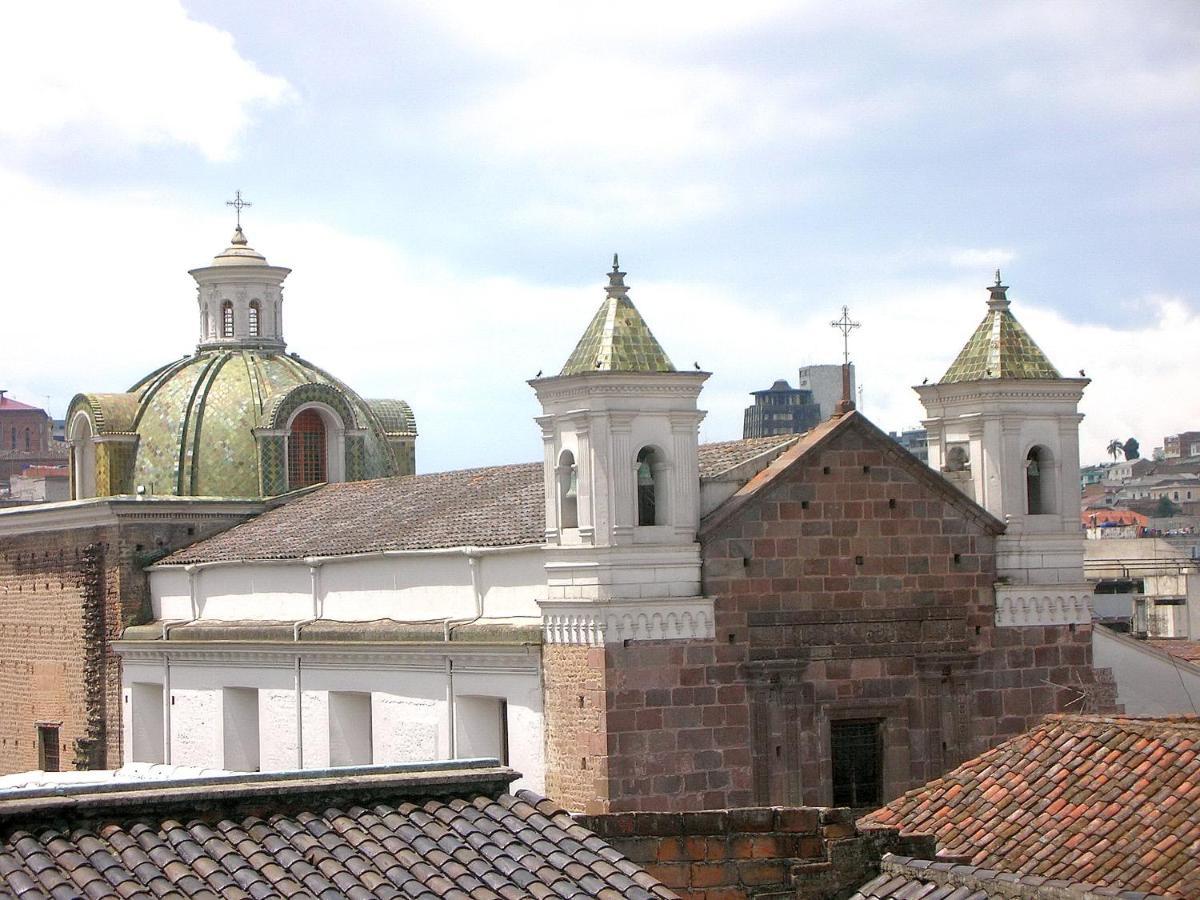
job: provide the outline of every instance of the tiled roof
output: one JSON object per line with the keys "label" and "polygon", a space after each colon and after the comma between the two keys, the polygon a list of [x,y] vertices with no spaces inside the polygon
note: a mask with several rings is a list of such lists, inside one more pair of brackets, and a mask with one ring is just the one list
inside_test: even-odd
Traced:
{"label": "tiled roof", "polygon": [[69,469],[65,466],[30,465],[25,467],[19,474],[23,477],[28,478],[69,478]]}
{"label": "tiled roof", "polygon": [[531,463],[357,482],[331,484],[269,511],[256,518],[171,555],[163,561],[170,564],[243,559],[284,559],[390,550],[428,549],[457,546],[503,546],[541,543],[544,539],[544,484],[542,463]]}
{"label": "tiled roof", "polygon": [[1132,900],[1153,900],[1162,896],[1110,888],[1033,875],[1024,876],[966,865],[909,858],[885,853],[881,863],[881,874],[857,890],[848,900],[990,900],[994,898],[1044,898],[1048,900],[1087,900],[1103,897],[1117,897]]}
{"label": "tiled roof", "polygon": [[792,434],[719,442],[700,445],[698,451],[700,478],[713,478],[750,460],[774,450],[778,453],[795,443],[799,439],[799,435]]}
{"label": "tiled roof", "polygon": [[1006,286],[997,283],[991,290],[988,312],[941,380],[942,384],[992,379],[1059,379],[1061,375],[1009,310],[1009,302],[1005,296]]}
{"label": "tiled roof", "polygon": [[1150,639],[1146,643],[1175,657],[1190,662],[1200,664],[1200,641],[1196,641],[1177,639]]}
{"label": "tiled roof", "polygon": [[[544,477],[542,463],[529,463],[327,485],[211,538],[198,542],[164,559],[163,565],[242,559],[292,559],[306,556],[339,555],[386,550],[409,550],[464,546],[506,546],[542,543],[545,526]],[[698,456],[701,477],[712,477],[778,447],[780,452],[796,440],[794,435],[700,445]]]}
{"label": "tiled roof", "polygon": [[964,859],[971,864],[1022,875],[1034,875],[1181,897],[1200,898],[1200,716],[1152,718],[1052,715],[1028,733],[1012,739],[861,819],[859,826],[901,827],[902,833],[934,833],[941,854]]}
{"label": "tiled roof", "polygon": [[518,898],[674,898],[675,894],[550,802],[525,791],[511,796],[501,787],[515,775],[509,769],[448,767],[405,772],[396,767],[210,779],[184,787],[172,783],[100,793],[0,799],[0,893],[24,898],[279,897],[511,900]]}
{"label": "tiled roof", "polygon": [[628,296],[623,280],[624,272],[619,271],[614,256],[614,269],[609,275],[610,283],[606,289],[607,295],[560,373],[564,376],[601,371],[636,372],[675,372],[675,367]]}
{"label": "tiled roof", "polygon": [[0,396],[0,410],[7,411],[29,410],[30,411],[41,411],[39,407],[32,406],[16,400],[5,395]]}

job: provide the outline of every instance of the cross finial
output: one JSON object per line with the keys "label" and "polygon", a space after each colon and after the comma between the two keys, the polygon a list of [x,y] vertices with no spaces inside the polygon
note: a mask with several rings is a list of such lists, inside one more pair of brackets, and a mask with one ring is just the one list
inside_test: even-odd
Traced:
{"label": "cross finial", "polygon": [[226,205],[236,208],[236,224],[240,230],[240,214],[243,208],[251,207],[252,203],[241,198],[240,189],[235,192],[235,199],[231,201],[226,201]]}
{"label": "cross finial", "polygon": [[830,323],[832,327],[836,328],[841,331],[843,336],[844,354],[844,365],[849,365],[848,346],[848,340],[850,332],[854,329],[862,326],[860,322],[850,320],[847,306],[843,306],[841,318]]}

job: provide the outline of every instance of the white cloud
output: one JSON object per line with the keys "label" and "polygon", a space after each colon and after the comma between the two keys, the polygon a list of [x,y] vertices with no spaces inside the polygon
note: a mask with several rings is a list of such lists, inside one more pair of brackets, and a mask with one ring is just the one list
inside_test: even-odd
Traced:
{"label": "white cloud", "polygon": [[977,270],[1004,266],[1016,258],[1016,252],[1000,248],[965,248],[952,251],[949,258],[949,263],[953,266]]}
{"label": "white cloud", "polygon": [[210,159],[224,159],[234,154],[237,140],[255,109],[279,104],[293,96],[286,80],[265,74],[237,52],[231,34],[190,18],[179,3],[172,0],[113,0],[104,3],[77,1],[18,3],[6,6],[0,37],[0,82],[8,86],[0,94],[0,136],[24,143],[66,135],[97,142],[151,144],[170,142],[193,146]]}
{"label": "white cloud", "polygon": [[[413,404],[422,434],[418,456],[422,470],[538,458],[537,408],[525,379],[560,368],[603,296],[603,259],[574,285],[554,286],[507,278],[465,278],[435,262],[417,260],[393,243],[303,222],[277,223],[257,214],[246,224],[251,243],[274,263],[295,268],[286,286],[285,326],[290,348],[327,368],[368,396],[400,396]],[[186,272],[222,249],[230,233],[228,217],[189,209],[177,196],[85,194],[56,189],[0,171],[0,199],[25,214],[0,219],[0,242],[18,262],[6,271],[6,296],[20,299],[22,313],[7,320],[25,336],[5,344],[6,387],[14,398],[37,402],[51,393],[51,410],[61,415],[71,395],[80,390],[120,390],[172,357],[193,350],[197,328],[194,284]],[[917,424],[922,412],[910,385],[940,377],[985,312],[986,293],[974,277],[910,285],[863,283],[817,299],[798,292],[766,301],[717,285],[684,281],[643,282],[634,269],[628,277],[634,299],[677,366],[688,369],[694,360],[714,373],[701,398],[709,413],[701,431],[707,441],[738,437],[749,392],[782,377],[794,380],[799,365],[839,360],[841,338],[829,325],[844,302],[863,325],[851,341],[868,417],[887,429]],[[1093,381],[1084,398],[1083,460],[1101,459],[1108,439],[1136,436],[1148,450],[1170,434],[1200,422],[1200,397],[1192,391],[1194,347],[1200,344],[1200,318],[1182,297],[1141,297],[1126,327],[1070,322],[1024,293],[1013,293],[1013,311],[1064,374],[1085,368]]]}

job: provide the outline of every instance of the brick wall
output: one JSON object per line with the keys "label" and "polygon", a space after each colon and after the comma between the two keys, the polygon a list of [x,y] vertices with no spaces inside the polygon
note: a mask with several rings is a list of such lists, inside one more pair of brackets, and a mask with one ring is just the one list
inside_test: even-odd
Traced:
{"label": "brick wall", "polygon": [[149,614],[149,584],[143,567],[157,557],[231,525],[242,517],[203,523],[153,521],[7,535],[0,542],[0,775],[38,768],[37,724],[60,724],[60,757],[62,769],[118,767],[122,760],[120,659],[109,647],[127,625],[146,620]]}
{"label": "brick wall", "polygon": [[569,645],[553,644],[543,646],[545,744],[547,794],[570,809],[591,812],[602,811],[606,797],[609,756],[603,725],[605,702],[605,662],[603,649]]}
{"label": "brick wall", "polygon": [[1025,730],[1047,712],[1111,708],[1111,687],[1091,669],[1090,628],[998,628],[994,626],[995,524],[933,482],[929,472],[885,438],[876,439],[863,428],[847,428],[799,459],[769,487],[703,538],[704,594],[715,598],[715,642],[638,642],[605,648],[604,741],[609,758],[604,809],[681,811],[769,804],[831,806],[831,725],[844,719],[878,721],[883,750],[883,801],[933,779],[1012,734]]}
{"label": "brick wall", "polygon": [[850,896],[856,888],[879,874],[880,858],[886,851],[933,859],[935,843],[931,837],[901,838],[895,828],[858,832],[848,809],[788,808],[764,807],[678,813],[621,813],[580,817],[581,824],[597,833],[620,852],[639,864],[686,900],[737,900],[773,897],[821,900]]}

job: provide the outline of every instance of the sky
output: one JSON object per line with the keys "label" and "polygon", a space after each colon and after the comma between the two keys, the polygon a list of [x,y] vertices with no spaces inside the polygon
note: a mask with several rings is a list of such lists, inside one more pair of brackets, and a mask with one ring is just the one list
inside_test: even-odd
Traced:
{"label": "sky", "polygon": [[419,471],[540,459],[539,410],[526,379],[559,370],[600,302],[612,252],[620,252],[632,298],[677,366],[714,372],[701,396],[703,441],[739,438],[748,394],[809,364],[841,361],[840,308],[862,323],[850,341],[866,415],[888,431],[917,425],[922,411],[910,386],[940,377],[986,311],[987,286],[1001,268],[1016,315],[1063,374],[1091,377],[1082,405],[1081,458],[1099,462],[1110,439],[1136,436],[1147,452],[1169,434],[1200,427],[1195,359],[1200,342],[1200,171],[1200,4],[1193,2],[673,2],[523,2],[110,0],[106,3],[45,1],[7,8],[0,47],[0,258],[5,266],[0,387],[61,417],[75,392],[124,390],[145,373],[194,349],[198,325],[192,269],[229,244],[234,189],[255,204],[242,215],[249,242],[274,264],[292,267],[284,293],[285,336],[293,349],[367,395],[409,400],[419,423]]}

